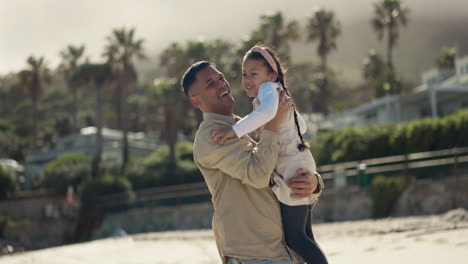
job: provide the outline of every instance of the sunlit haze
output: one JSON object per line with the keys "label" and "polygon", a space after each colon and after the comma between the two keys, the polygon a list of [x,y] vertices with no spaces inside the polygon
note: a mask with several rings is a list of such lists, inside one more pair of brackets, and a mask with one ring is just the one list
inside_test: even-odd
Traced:
{"label": "sunlit haze", "polygon": [[[138,36],[146,39],[145,48],[150,58],[154,57],[171,42],[183,43],[190,39],[206,39],[221,38],[237,41],[257,28],[259,21],[259,16],[267,12],[281,10],[288,20],[296,19],[304,26],[314,7],[321,6],[334,10],[338,19],[344,26],[344,33],[338,42],[338,51],[331,55],[331,60],[352,68],[353,64],[361,62],[353,57],[352,45],[359,46],[360,38],[347,35],[346,27],[354,23],[363,22],[367,23],[372,15],[372,0],[347,1],[343,0],[293,0],[289,1],[277,0],[258,0],[216,1],[212,0],[190,1],[174,0],[170,1],[142,0],[102,0],[98,1],[86,0],[74,1],[52,0],[18,0],[12,1],[0,0],[0,31],[2,38],[0,42],[0,74],[17,71],[26,66],[26,58],[31,55],[44,56],[49,66],[54,67],[59,63],[59,52],[68,44],[78,45],[83,43],[86,47],[86,53],[94,60],[99,60],[107,35],[116,27],[135,27]],[[435,0],[411,0],[406,1],[411,9],[410,23],[423,16],[452,19],[457,16],[462,17],[468,8],[468,1],[454,0],[441,1]],[[313,59],[315,55],[315,48],[302,42],[293,46],[292,55],[294,59]],[[370,26],[362,30],[373,34]],[[358,54],[358,58],[362,58],[364,54]],[[404,38],[399,46],[403,46]],[[306,52],[308,48],[314,52]]]}

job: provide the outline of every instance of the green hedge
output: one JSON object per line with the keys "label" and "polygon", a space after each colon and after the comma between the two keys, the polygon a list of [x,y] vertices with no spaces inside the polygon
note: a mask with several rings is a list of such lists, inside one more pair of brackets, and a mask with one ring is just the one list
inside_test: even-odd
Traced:
{"label": "green hedge", "polygon": [[135,195],[132,189],[132,185],[128,179],[123,177],[117,177],[106,175],[101,177],[93,179],[89,179],[82,183],[79,188],[80,195],[80,199],[83,205],[89,205],[94,204],[99,196],[121,193],[125,194],[124,198],[125,199],[119,202],[124,202],[128,201],[133,200]]}
{"label": "green hedge", "polygon": [[132,184],[133,188],[136,190],[151,187],[165,186],[203,181],[203,177],[193,161],[193,144],[190,142],[179,142],[176,146],[176,163],[172,163],[169,159],[169,151],[167,147],[163,147],[157,150],[144,160],[138,161],[132,164],[126,175]]}
{"label": "green hedge", "polygon": [[373,180],[371,184],[368,189],[369,196],[373,202],[372,210],[372,214],[374,218],[379,218],[386,217],[390,216],[397,202],[401,195],[408,186],[414,181],[414,177],[396,176],[390,177],[386,177],[382,175],[377,175]]}
{"label": "green hedge", "polygon": [[422,119],[396,125],[384,124],[368,126],[369,127],[352,127],[341,130],[337,130],[321,132],[310,142],[311,150],[315,157],[318,164],[326,164],[366,159],[417,152],[429,151],[457,147],[468,146],[468,114],[468,110],[462,110],[453,114],[440,118],[433,119],[429,118]]}
{"label": "green hedge", "polygon": [[24,151],[25,145],[12,128],[15,125],[3,119],[0,119],[0,158],[10,158],[19,161],[24,161]]}
{"label": "green hedge", "polygon": [[3,238],[4,236],[4,232],[8,226],[9,222],[9,217],[7,216],[0,216],[0,238]]}
{"label": "green hedge", "polygon": [[[101,175],[111,175],[128,180],[130,190],[135,190],[147,188],[189,183],[203,181],[203,177],[196,166],[193,161],[193,144],[190,142],[179,142],[176,146],[176,163],[172,163],[169,159],[169,151],[167,146],[160,148],[144,159],[132,159],[128,169],[124,175],[121,175],[119,165],[104,163],[101,166]],[[82,183],[91,178],[91,163],[92,157],[84,154],[65,154],[48,163],[37,183],[40,188],[52,190],[59,194],[65,194],[69,185],[74,186],[76,190]]]}
{"label": "green hedge", "polygon": [[48,163],[45,168],[44,171],[39,180],[39,186],[43,188],[53,189],[59,194],[65,194],[69,185],[76,187],[89,177],[91,174],[91,158],[89,155],[81,154],[65,154]]}
{"label": "green hedge", "polygon": [[10,170],[0,165],[0,200],[3,200],[8,198],[8,193],[14,191],[15,187],[15,173]]}

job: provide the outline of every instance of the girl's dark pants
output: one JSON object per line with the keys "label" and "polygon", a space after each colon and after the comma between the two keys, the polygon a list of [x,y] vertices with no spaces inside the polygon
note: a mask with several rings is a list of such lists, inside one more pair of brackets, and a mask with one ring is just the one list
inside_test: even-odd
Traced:
{"label": "girl's dark pants", "polygon": [[307,264],[329,264],[323,252],[315,241],[312,231],[311,222],[311,205],[289,206],[280,202],[281,213],[285,238],[287,245],[297,253],[305,260]]}

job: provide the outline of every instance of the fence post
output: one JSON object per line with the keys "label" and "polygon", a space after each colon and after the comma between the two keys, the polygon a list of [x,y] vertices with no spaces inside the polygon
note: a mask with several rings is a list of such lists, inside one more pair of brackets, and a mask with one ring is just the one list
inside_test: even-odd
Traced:
{"label": "fence post", "polygon": [[409,155],[406,153],[404,156],[404,176],[406,179],[409,175],[408,170],[409,172]]}
{"label": "fence post", "polygon": [[358,178],[357,179],[358,185],[362,187],[366,187],[369,183],[369,178],[367,174],[366,173],[367,166],[366,165],[364,162],[362,162],[357,165],[358,174],[357,175]]}
{"label": "fence post", "polygon": [[455,179],[455,187],[453,199],[453,208],[457,208],[458,207],[458,203],[457,198],[459,186],[458,188],[458,155],[457,148],[454,148],[453,150],[454,156],[454,160],[453,175]]}
{"label": "fence post", "polygon": [[333,182],[334,186],[332,187],[345,187],[346,185],[346,181],[345,168],[341,167],[337,167],[334,169],[334,173]]}

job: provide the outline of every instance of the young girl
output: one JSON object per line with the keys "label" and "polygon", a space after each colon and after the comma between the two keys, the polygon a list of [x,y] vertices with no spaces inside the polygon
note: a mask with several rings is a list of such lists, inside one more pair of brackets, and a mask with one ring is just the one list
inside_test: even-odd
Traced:
{"label": "young girl", "polygon": [[[279,131],[281,142],[278,163],[273,174],[274,184],[272,188],[280,203],[285,239],[288,246],[300,255],[308,264],[324,264],[328,263],[323,253],[315,241],[312,233],[310,216],[311,206],[315,204],[320,193],[310,197],[302,198],[291,198],[291,189],[285,181],[295,176],[297,168],[305,168],[312,172],[316,172],[316,166],[312,155],[302,137],[306,130],[306,124],[293,105],[293,110],[283,120]],[[289,96],[285,83],[284,71],[277,56],[270,48],[255,46],[245,54],[243,61],[243,86],[248,96],[254,98],[253,103],[255,110],[231,127],[227,128],[216,128],[212,130],[212,136],[215,142],[222,144],[230,138],[241,137],[263,126],[275,116],[278,105],[278,96],[277,87],[284,89]],[[320,191],[323,187],[323,183],[319,177]]]}

